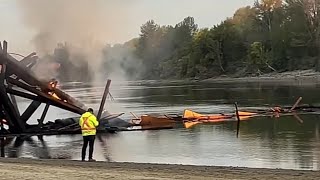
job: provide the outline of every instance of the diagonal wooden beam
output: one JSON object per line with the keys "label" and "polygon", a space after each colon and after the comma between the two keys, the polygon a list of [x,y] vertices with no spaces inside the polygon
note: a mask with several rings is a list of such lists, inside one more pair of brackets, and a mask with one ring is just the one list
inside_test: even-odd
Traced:
{"label": "diagonal wooden beam", "polygon": [[27,122],[35,111],[36,111],[41,104],[41,102],[37,101],[32,101],[31,103],[21,116],[21,120],[25,122]]}
{"label": "diagonal wooden beam", "polygon": [[42,101],[42,99],[40,97],[33,95],[32,94],[19,91],[16,90],[11,88],[6,88],[6,92],[10,94],[18,96],[24,98],[37,101]]}
{"label": "diagonal wooden beam", "polygon": [[59,100],[50,95],[40,91],[39,90],[29,86],[26,84],[11,78],[7,78],[10,83],[15,85],[19,87],[37,95],[41,98],[41,102],[44,102],[57,107],[70,111],[75,113],[80,114],[84,113],[87,110],[85,110],[73,105]]}
{"label": "diagonal wooden beam", "polygon": [[36,57],[36,53],[32,52],[34,53],[32,53],[25,57],[21,60],[19,62],[22,66],[26,67],[34,61]]}
{"label": "diagonal wooden beam", "polygon": [[[43,82],[37,79],[33,73],[28,69],[27,69],[20,64],[19,63],[16,59],[9,55],[6,57],[8,57],[7,62],[8,60],[8,72],[11,72],[8,74],[15,74],[20,79],[21,79],[28,84],[32,86],[36,86],[40,87],[41,91],[46,92],[52,91],[51,90],[49,87],[47,82]],[[84,104],[76,100],[61,90],[57,88],[55,88],[55,92],[60,99],[66,100],[71,104],[72,104],[78,107],[78,108],[82,108],[84,109],[86,108]]]}
{"label": "diagonal wooden beam", "polygon": [[50,106],[51,105],[47,104],[46,105],[40,118],[39,121],[38,127],[40,127],[40,129],[43,125],[44,120],[46,116]]}

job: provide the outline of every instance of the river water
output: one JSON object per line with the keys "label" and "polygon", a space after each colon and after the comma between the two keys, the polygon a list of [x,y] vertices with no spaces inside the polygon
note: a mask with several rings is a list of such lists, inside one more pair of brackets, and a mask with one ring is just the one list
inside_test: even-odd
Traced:
{"label": "river water", "polygon": [[[94,157],[100,161],[169,163],[178,164],[251,167],[266,168],[306,169],[320,170],[320,115],[299,115],[301,120],[289,116],[277,118],[265,117],[252,118],[241,123],[239,139],[236,135],[236,123],[231,121],[213,124],[200,124],[186,130],[182,125],[178,125],[173,129],[145,131],[119,132],[115,134],[106,134],[96,138]],[[146,113],[169,113],[182,114],[184,109],[190,109],[200,113],[209,113],[234,112],[234,102],[238,102],[240,108],[255,107],[259,108],[280,105],[291,106],[299,96],[303,97],[302,103],[315,104],[320,103],[320,97],[318,93],[318,85],[303,86],[294,84],[272,83],[189,83],[174,82],[166,83],[142,82],[112,82],[111,91],[115,101],[107,101],[106,107],[110,113],[124,112],[123,119],[133,118],[130,112],[140,115]],[[12,157],[45,158],[58,158],[79,160],[82,142],[82,135],[60,135],[56,136],[44,136],[43,139],[37,137],[13,139],[11,143],[6,146],[6,155]],[[105,86],[92,86],[80,84],[69,84],[62,87],[67,92],[87,105],[97,109]],[[77,115],[51,107],[46,120],[53,120],[59,118],[72,117]],[[23,99],[18,99],[20,110],[25,109],[29,102]],[[33,119],[40,118],[43,106],[34,114]]]}

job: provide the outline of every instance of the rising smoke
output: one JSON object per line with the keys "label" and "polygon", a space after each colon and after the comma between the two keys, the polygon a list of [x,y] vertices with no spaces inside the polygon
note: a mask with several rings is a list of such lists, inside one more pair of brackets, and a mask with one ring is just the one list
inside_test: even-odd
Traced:
{"label": "rising smoke", "polygon": [[[127,19],[123,15],[125,14],[124,9],[116,7],[119,5],[116,1],[82,0],[18,0],[17,3],[21,11],[21,16],[25,25],[32,29],[35,34],[31,41],[34,46],[37,53],[42,56],[52,53],[57,46],[57,44],[66,42],[72,46],[71,54],[84,54],[90,66],[93,70],[96,81],[105,81],[105,77],[101,77],[97,71],[101,65],[102,51],[107,42],[113,41],[118,36],[119,28],[125,28],[118,23],[126,24]],[[76,65],[77,59],[70,58]]]}

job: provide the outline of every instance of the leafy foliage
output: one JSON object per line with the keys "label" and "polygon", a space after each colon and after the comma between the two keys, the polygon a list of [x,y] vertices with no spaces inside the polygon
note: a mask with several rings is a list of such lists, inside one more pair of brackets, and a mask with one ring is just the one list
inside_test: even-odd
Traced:
{"label": "leafy foliage", "polygon": [[[114,47],[108,46],[105,50],[109,52],[115,52],[120,48],[129,48],[130,56],[135,58],[127,58],[126,65],[123,67],[129,77],[136,79],[161,79],[194,78],[207,78],[222,75],[233,75],[240,76],[248,74],[254,75],[274,71],[285,71],[314,68],[320,71],[320,1],[316,0],[257,0],[252,7],[249,6],[238,9],[232,17],[211,28],[198,29],[192,17],[188,17],[174,26],[161,26],[157,24],[152,20],[148,21],[141,26],[141,32],[139,38],[135,39],[135,43],[120,45]],[[105,55],[105,67],[110,66],[110,56]],[[113,57],[113,61],[123,61]]]}

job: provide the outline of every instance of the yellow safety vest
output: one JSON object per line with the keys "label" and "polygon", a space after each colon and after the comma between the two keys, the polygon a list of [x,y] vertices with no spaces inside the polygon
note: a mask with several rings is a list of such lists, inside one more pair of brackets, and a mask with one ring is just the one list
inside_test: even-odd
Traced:
{"label": "yellow safety vest", "polygon": [[80,117],[79,124],[81,128],[83,137],[84,136],[95,135],[96,135],[96,128],[99,124],[99,123],[94,115],[89,112],[86,112]]}

